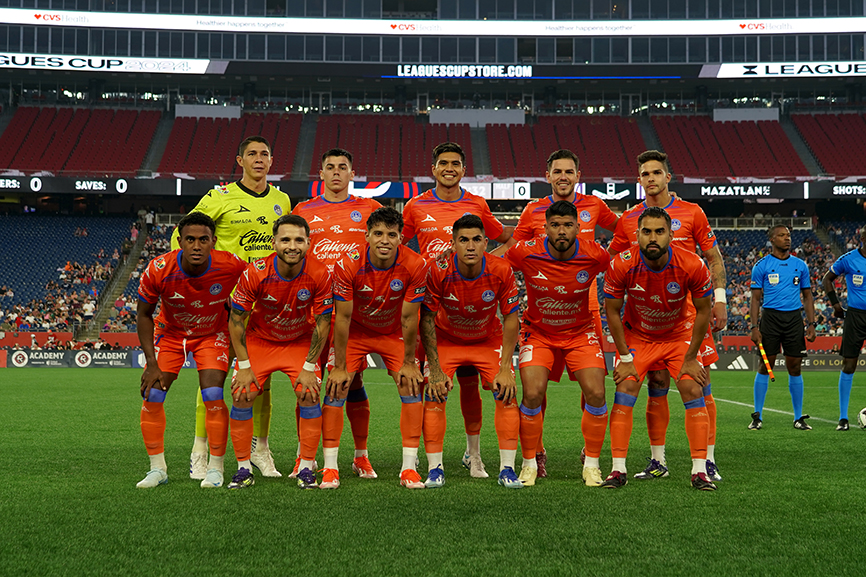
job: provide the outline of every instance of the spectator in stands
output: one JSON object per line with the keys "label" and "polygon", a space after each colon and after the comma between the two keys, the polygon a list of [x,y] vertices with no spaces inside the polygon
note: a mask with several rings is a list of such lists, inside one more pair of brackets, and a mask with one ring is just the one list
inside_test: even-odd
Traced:
{"label": "spectator in stands", "polygon": [[82,227],[80,236],[82,237],[86,237],[88,236],[88,232],[86,227]]}
{"label": "spectator in stands", "polygon": [[145,216],[146,231],[149,235],[153,227],[155,219],[155,214],[151,209]]}
{"label": "spectator in stands", "polygon": [[85,321],[89,321],[93,318],[96,308],[95,304],[91,300],[87,300],[82,308],[83,312],[83,317]]}
{"label": "spectator in stands", "polygon": [[74,237],[80,237],[81,235],[81,228],[79,227],[77,227],[73,233]]}

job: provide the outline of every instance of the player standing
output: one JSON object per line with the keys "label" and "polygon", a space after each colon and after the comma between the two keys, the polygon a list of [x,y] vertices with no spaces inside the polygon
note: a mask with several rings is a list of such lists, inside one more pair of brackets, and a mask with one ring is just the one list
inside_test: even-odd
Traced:
{"label": "player standing", "polygon": [[[431,260],[442,254],[451,244],[453,223],[464,214],[477,214],[482,220],[486,236],[499,242],[504,242],[511,237],[512,227],[505,227],[492,213],[485,199],[469,192],[460,187],[461,180],[465,174],[465,154],[459,144],[447,142],[436,146],[433,151],[432,174],[436,181],[436,187],[408,201],[403,209],[404,227],[404,244],[417,235],[420,254],[426,259]],[[463,368],[456,371],[460,387],[460,401],[468,443],[462,462],[470,471],[471,476],[478,478],[487,478],[480,452],[480,433],[482,422],[482,409],[477,372],[472,368]]]}
{"label": "player standing", "polygon": [[[493,390],[495,401],[495,425],[500,451],[499,484],[509,488],[523,487],[513,470],[518,442],[519,418],[512,358],[518,335],[518,292],[513,272],[504,260],[484,255],[488,240],[484,233],[482,220],[474,214],[462,216],[454,222],[452,246],[454,254],[446,260],[438,259],[428,267],[427,290],[422,310],[421,335],[429,369],[429,381],[425,397],[423,433],[428,463],[428,479],[424,482],[427,488],[441,487],[445,482],[442,461],[442,451],[446,425],[445,405],[455,371],[461,366],[473,366],[481,373],[485,390]],[[497,317],[497,305],[504,318],[502,324]]]}
{"label": "player standing", "polygon": [[[772,247],[771,252],[753,266],[751,278],[751,339],[756,345],[763,344],[769,362],[772,367],[780,350],[784,350],[785,362],[789,377],[789,391],[791,395],[794,414],[793,428],[807,431],[812,428],[806,421],[810,416],[802,414],[804,387],[801,371],[802,358],[807,354],[805,341],[814,342],[816,325],[813,298],[808,267],[804,261],[790,254],[791,242],[791,232],[785,225],[776,225],[769,230],[768,235]],[[754,409],[749,429],[757,430],[762,428],[762,412],[769,385],[768,368],[761,362],[754,383]],[[801,309],[805,308],[808,327],[804,330]]]}
{"label": "player standing", "polygon": [[581,423],[586,455],[583,478],[587,486],[597,486],[602,483],[599,459],[607,424],[607,408],[604,391],[605,361],[590,311],[589,291],[597,276],[608,268],[609,254],[595,241],[578,240],[578,212],[571,202],[561,200],[553,203],[546,210],[546,237],[519,242],[505,252],[505,257],[514,269],[523,271],[527,293],[528,307],[524,313],[520,339],[519,366],[524,397],[520,407],[520,440],[523,462],[519,479],[527,486],[535,485],[538,471],[536,449],[543,430],[544,417],[541,408],[549,380],[559,381],[565,367],[576,376],[585,400]]}
{"label": "player standing", "polygon": [[[239,144],[236,162],[244,170],[240,180],[211,190],[199,202],[193,210],[209,215],[216,224],[216,249],[231,252],[247,263],[266,257],[273,251],[272,221],[290,212],[291,205],[287,194],[267,184],[267,175],[272,163],[272,149],[267,140],[260,136],[250,136]],[[279,477],[268,443],[271,412],[270,381],[260,384],[265,388],[256,398],[253,408],[254,434],[251,461],[266,477]],[[197,396],[195,439],[190,460],[190,478],[203,479],[205,472],[207,438],[205,427],[205,407]],[[172,247],[177,248],[177,237],[173,236]]]}
{"label": "player standing", "polygon": [[[228,412],[223,399],[223,387],[229,364],[229,341],[225,303],[247,264],[227,251],[213,250],[216,224],[204,213],[192,212],[181,219],[177,227],[180,238],[180,248],[151,260],[141,278],[137,316],[138,337],[146,360],[146,367],[141,378],[142,409],[140,415],[141,429],[150,460],[150,470],[137,487],[151,488],[168,481],[164,450],[165,422],[164,399],[184,363],[188,352],[192,352],[198,370],[201,394],[206,408],[206,433],[208,438],[210,457],[202,488],[222,487],[224,462],[228,432]],[[159,302],[162,308],[155,321],[153,315]]]}
{"label": "player standing", "polygon": [[367,220],[367,247],[349,252],[334,268],[335,315],[334,340],[334,367],[329,370],[323,411],[324,483],[328,481],[339,483],[337,464],[338,448],[343,425],[342,409],[354,374],[363,368],[367,353],[379,353],[397,386],[402,402],[400,423],[403,451],[403,464],[400,476],[402,485],[412,489],[425,487],[415,468],[423,421],[422,377],[415,359],[419,310],[425,294],[426,261],[412,251],[401,247],[403,222],[401,214],[389,206],[375,210]]}
{"label": "player standing", "polygon": [[[361,251],[366,245],[365,237],[366,229],[364,224],[371,213],[382,206],[378,201],[349,194],[349,188],[355,174],[352,168],[352,153],[335,147],[322,154],[322,168],[319,174],[323,184],[323,195],[297,204],[292,212],[305,218],[311,227],[311,255],[328,266],[328,270],[332,275],[335,263],[347,253],[356,250]],[[370,406],[362,380],[362,374],[359,370],[351,384],[347,398],[346,412],[352,431],[355,447],[353,471],[362,478],[377,478],[376,474],[369,460],[367,442],[369,434]],[[320,362],[321,367],[328,365],[328,356],[333,345],[332,331],[328,347],[324,348]],[[297,460],[291,477],[297,474],[299,462]]]}
{"label": "player standing", "polygon": [[[646,194],[646,200],[627,211],[620,218],[609,251],[614,256],[637,244],[637,221],[644,210],[652,206],[664,208],[671,217],[672,244],[694,253],[699,246],[709,266],[713,282],[715,303],[713,307],[712,332],[723,330],[727,321],[726,296],[726,273],[723,259],[714,234],[702,209],[698,205],[678,199],[669,189],[671,174],[666,154],[652,149],[638,155],[639,181]],[[666,434],[670,419],[670,414],[667,396],[670,385],[670,373],[665,370],[650,370],[648,377],[649,399],[647,405],[646,418],[651,447],[651,456],[647,467],[634,478],[646,480],[669,476],[665,454]],[[712,393],[710,377],[702,389],[710,418],[709,439],[707,455],[707,473],[712,481],[723,480],[715,463],[716,417],[716,406]],[[709,331],[704,338],[701,353],[702,361],[709,376],[709,366],[719,359],[712,336]]]}
{"label": "player standing", "polygon": [[[660,365],[677,377],[677,387],[685,406],[685,425],[692,461],[691,486],[701,490],[716,490],[715,486],[707,476],[706,463],[709,421],[702,386],[707,376],[700,358],[703,337],[707,332],[712,314],[712,283],[708,269],[695,253],[675,246],[671,242],[671,218],[665,210],[658,207],[644,209],[638,220],[638,244],[611,260],[604,284],[605,304],[610,331],[616,345],[619,361],[614,371],[616,391],[610,422],[612,460],[612,471],[602,485],[607,488],[618,488],[627,485],[626,460],[633,423],[633,411],[643,378],[650,370]],[[690,294],[693,308],[687,303]],[[621,313],[625,299],[625,315]]]}
{"label": "player standing", "polygon": [[[844,319],[842,346],[840,352],[843,358],[843,365],[838,381],[840,416],[836,431],[849,431],[848,411],[853,379],[861,349],[866,339],[866,285],[864,285],[864,274],[866,274],[866,226],[860,230],[861,246],[847,253],[836,260],[822,279],[822,285],[833,308],[835,317]],[[848,292],[847,311],[843,308],[835,291],[835,279],[840,276],[844,276]]]}
{"label": "player standing", "polygon": [[317,487],[313,463],[317,452],[322,428],[322,412],[319,403],[321,369],[317,362],[327,342],[333,303],[331,278],[324,264],[306,257],[310,244],[308,223],[301,217],[292,214],[280,216],[273,224],[274,253],[249,265],[240,279],[233,297],[229,328],[238,361],[238,372],[233,387],[233,406],[231,412],[231,435],[239,469],[229,485],[230,489],[250,487],[254,482],[250,462],[252,435],[252,406],[261,386],[274,372],[281,371],[290,378],[297,396],[299,409],[300,471],[297,475],[300,488]]}

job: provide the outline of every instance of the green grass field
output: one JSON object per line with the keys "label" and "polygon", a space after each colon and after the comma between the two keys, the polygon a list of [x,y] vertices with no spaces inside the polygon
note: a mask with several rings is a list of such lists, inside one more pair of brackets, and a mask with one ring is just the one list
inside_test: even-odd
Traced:
{"label": "green grass field", "polygon": [[[670,394],[672,421],[668,438],[669,479],[637,482],[617,491],[584,487],[580,475],[579,393],[576,385],[551,385],[545,431],[550,477],[518,492],[501,489],[494,480],[498,464],[491,396],[484,394],[485,425],[482,434],[482,453],[491,479],[475,480],[459,465],[465,443],[457,391],[452,395],[445,449],[446,486],[440,490],[410,491],[400,488],[399,396],[383,371],[368,371],[365,378],[372,408],[370,452],[379,480],[359,480],[350,474],[352,440],[347,422],[340,461],[343,485],[338,491],[299,490],[291,479],[258,479],[248,491],[204,490],[187,476],[193,429],[195,372],[184,370],[168,397],[166,449],[170,483],[149,491],[134,488],[149,467],[139,428],[138,370],[11,369],[3,371],[6,394],[16,391],[14,404],[7,396],[8,425],[2,442],[7,474],[0,486],[0,508],[7,529],[0,545],[2,575],[244,575],[248,574],[381,575],[695,575],[841,575],[862,573],[864,521],[864,431],[837,432],[837,373],[806,373],[806,412],[812,415],[813,432],[794,431],[785,374],[769,389],[767,409],[762,431],[746,431],[752,400],[752,374],[715,372],[713,389],[718,403],[719,440],[716,456],[724,480],[716,493],[697,492],[689,486],[690,465],[678,394]],[[294,400],[285,376],[275,377],[271,446],[283,474],[290,472],[295,450]],[[639,399],[629,461],[629,476],[642,469],[649,452],[643,415],[646,393]],[[852,395],[851,421],[866,403],[866,387],[858,373]],[[603,474],[611,468],[608,442],[602,453]],[[228,451],[226,472],[234,472],[232,451]],[[613,385],[608,381],[608,403],[612,405]]]}

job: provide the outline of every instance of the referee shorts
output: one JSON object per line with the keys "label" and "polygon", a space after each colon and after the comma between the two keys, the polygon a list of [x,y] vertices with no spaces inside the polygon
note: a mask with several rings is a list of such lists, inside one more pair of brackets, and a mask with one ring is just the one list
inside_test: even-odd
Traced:
{"label": "referee shorts", "polygon": [[843,326],[843,333],[842,344],[840,352],[843,358],[858,358],[861,350],[866,339],[866,310],[849,307],[846,313]]}
{"label": "referee shorts", "polygon": [[778,355],[781,347],[786,357],[803,357],[807,356],[805,337],[805,328],[802,316],[801,310],[789,311],[781,311],[770,309],[764,309],[760,323],[760,330],[765,351],[768,356]]}

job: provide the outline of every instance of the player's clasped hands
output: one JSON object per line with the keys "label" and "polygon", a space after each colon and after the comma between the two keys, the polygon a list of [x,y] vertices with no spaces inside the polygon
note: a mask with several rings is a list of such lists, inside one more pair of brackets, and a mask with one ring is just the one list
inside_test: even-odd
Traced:
{"label": "player's clasped hands", "polygon": [[254,399],[256,395],[253,395],[251,400],[249,395],[252,391],[252,385],[255,384],[258,386],[255,376],[251,368],[246,369],[239,369],[236,376],[232,382],[232,398],[236,401],[241,401],[242,399],[248,402]]}
{"label": "player's clasped hands", "polygon": [[308,401],[318,403],[321,384],[320,380],[315,373],[305,370],[301,370],[297,378],[297,383],[301,388],[300,392],[301,394],[300,400]]}
{"label": "player's clasped hands", "polygon": [[396,376],[396,382],[405,384],[409,389],[410,394],[414,396],[422,392],[422,386],[423,378],[417,365],[413,362],[411,363],[404,363],[399,370]]}
{"label": "player's clasped hands", "polygon": [[453,383],[441,371],[437,374],[431,374],[426,389],[427,396],[437,402],[444,402],[447,398],[448,393],[453,389]]}
{"label": "player's clasped hands", "polygon": [[683,363],[678,380],[680,380],[682,376],[687,375],[689,376],[702,387],[707,385],[708,379],[708,374],[701,362],[696,359],[687,360],[683,361]]}
{"label": "player's clasped hands", "polygon": [[333,399],[342,398],[340,393],[346,390],[349,385],[349,373],[344,369],[335,367],[329,371],[325,389],[325,394]]}
{"label": "player's clasped hands", "polygon": [[516,399],[516,382],[514,372],[510,370],[506,371],[500,371],[495,378],[492,386],[493,390],[501,401],[506,404],[510,402],[512,399]]}

